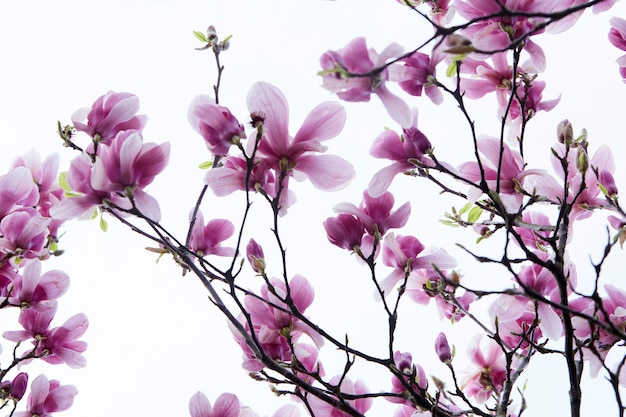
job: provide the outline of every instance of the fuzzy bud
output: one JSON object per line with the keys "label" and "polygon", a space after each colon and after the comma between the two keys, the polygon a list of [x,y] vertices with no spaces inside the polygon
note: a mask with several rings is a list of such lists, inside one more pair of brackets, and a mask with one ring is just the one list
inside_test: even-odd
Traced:
{"label": "fuzzy bud", "polygon": [[573,127],[571,123],[566,119],[559,123],[557,130],[557,136],[559,142],[567,145],[571,144],[573,139]]}
{"label": "fuzzy bud", "polygon": [[447,363],[452,359],[452,355],[451,350],[446,337],[442,331],[438,336],[435,342],[435,351],[439,358],[443,363]]}

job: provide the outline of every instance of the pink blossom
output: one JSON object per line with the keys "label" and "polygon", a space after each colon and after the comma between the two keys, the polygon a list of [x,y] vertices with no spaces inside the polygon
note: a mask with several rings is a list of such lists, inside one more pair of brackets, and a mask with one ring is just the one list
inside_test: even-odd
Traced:
{"label": "pink blossom", "polygon": [[[503,0],[501,5],[512,12],[497,14],[503,11],[499,3],[487,0],[475,1],[464,1],[456,1],[452,7],[463,17],[468,20],[480,19],[463,31],[464,35],[470,38],[474,47],[482,51],[496,51],[509,47],[513,39],[518,39],[531,33],[535,35],[545,31],[540,26],[546,22],[546,18],[515,15],[515,12],[521,12],[525,14],[537,13],[542,14],[560,11],[564,10],[573,5],[574,0],[525,1]],[[545,70],[545,55],[539,46],[534,43],[531,39],[527,38],[525,42],[525,51],[529,54],[534,67],[541,71]],[[553,33],[565,30],[573,24],[583,11],[572,13],[566,18],[553,23],[548,26],[547,30]]]}
{"label": "pink blossom", "polygon": [[37,259],[27,261],[23,270],[22,275],[14,279],[12,283],[12,291],[8,301],[14,305],[18,305],[22,308],[26,308],[45,309],[50,307],[50,301],[55,300],[62,296],[67,290],[69,286],[69,277],[65,272],[58,270],[50,270],[41,275],[41,262]]}
{"label": "pink blossom", "polygon": [[[57,180],[58,176],[59,154],[51,154],[42,162],[38,153],[33,150],[15,159],[13,163],[13,168],[20,166],[26,167],[31,172],[32,178],[39,190],[39,200],[36,207],[40,214],[44,217],[50,217],[50,209],[61,201],[64,197],[64,192],[59,185]],[[58,230],[63,221],[53,218],[48,226],[50,237],[56,238]]]}
{"label": "pink blossom", "polygon": [[409,391],[406,387],[406,385],[410,386],[412,391],[418,393],[423,393],[428,387],[428,381],[422,366],[413,364],[412,355],[408,352],[395,351],[393,356],[394,362],[399,371],[404,375],[403,380],[394,375],[392,378],[392,387],[391,392],[404,395],[401,397],[387,397],[387,400],[393,403],[412,405],[410,398],[406,398]]}
{"label": "pink blossom", "polygon": [[80,368],[86,366],[86,359],[80,354],[86,350],[87,346],[87,342],[76,340],[84,334],[88,326],[88,319],[82,312],[73,316],[65,322],[62,326],[51,329],[37,350],[47,351],[47,353],[42,359],[47,362],[53,364],[59,364],[64,363],[73,368]]}
{"label": "pink blossom", "polygon": [[[607,204],[599,186],[595,171],[611,173],[615,171],[615,163],[610,149],[603,144],[589,160],[587,150],[581,147],[566,149],[565,145],[558,143],[553,146],[554,152],[551,159],[553,167],[560,179],[559,181],[550,176],[542,175],[528,176],[525,186],[536,191],[537,195],[544,196],[551,201],[557,204],[564,200],[563,185],[564,181],[568,185],[567,202],[572,205],[570,217],[570,226],[576,221],[590,217],[592,213],[591,209],[597,207],[603,207]],[[577,163],[582,158],[594,169],[586,169],[582,174],[577,167]],[[567,175],[564,174],[561,158],[566,162]]]}
{"label": "pink blossom", "polygon": [[464,392],[470,397],[481,403],[485,402],[490,398],[492,394],[498,395],[502,389],[506,376],[506,363],[504,354],[500,347],[495,341],[488,339],[486,350],[481,344],[482,335],[476,335],[469,344],[468,354],[471,360],[479,369],[465,381],[463,388]]}
{"label": "pink blossom", "polygon": [[212,406],[207,397],[203,393],[199,391],[193,395],[189,402],[189,412],[192,417],[238,417],[241,410],[240,403],[236,395],[228,393],[221,394]]}
{"label": "pink blossom", "polygon": [[415,170],[417,165],[411,160],[418,161],[426,166],[432,166],[433,162],[427,157],[427,153],[433,148],[428,138],[417,128],[417,112],[414,111],[411,127],[404,128],[401,135],[392,130],[387,130],[378,136],[375,141],[370,150],[370,155],[379,158],[391,160],[393,163],[379,171],[374,175],[368,187],[368,193],[373,197],[379,197],[387,190],[396,175],[403,172]]}
{"label": "pink blossom", "polygon": [[246,137],[244,128],[232,114],[228,108],[217,105],[213,99],[205,95],[198,95],[192,102],[189,108],[188,115],[189,122],[195,131],[202,136],[209,151],[216,155],[226,155],[231,145],[240,139]]}
{"label": "pink blossom", "polygon": [[349,214],[339,214],[335,217],[329,217],[324,222],[324,227],[326,231],[328,239],[331,243],[341,248],[349,250],[356,250],[357,247],[361,246],[363,236],[365,232],[365,227],[359,219]]}
{"label": "pink blossom", "polygon": [[334,155],[318,155],[327,149],[321,143],[339,134],[345,122],[345,111],[339,104],[331,102],[322,103],[311,111],[294,137],[290,136],[288,130],[289,109],[285,96],[271,84],[259,82],[252,86],[247,97],[248,107],[251,113],[264,115],[263,136],[258,146],[257,157],[275,172],[275,179],[285,175],[281,183],[273,190],[265,191],[274,198],[280,189],[280,204],[281,214],[285,214],[289,202],[287,196],[289,178],[292,176],[298,180],[308,178],[316,188],[327,191],[343,189],[355,176],[353,166],[343,159]]}
{"label": "pink blossom", "polygon": [[250,172],[248,184],[246,186],[246,181],[248,166],[246,159],[241,156],[227,156],[220,161],[220,165],[216,166],[209,170],[205,176],[204,181],[212,190],[216,196],[222,196],[228,195],[238,190],[246,190],[255,191],[257,186],[266,192],[270,195],[274,195],[275,184],[275,180],[269,166],[261,160],[255,161]]}
{"label": "pink blossom", "polygon": [[90,218],[95,208],[104,204],[111,196],[111,192],[95,189],[99,185],[94,181],[93,164],[87,154],[82,154],[72,160],[67,175],[67,181],[75,195],[65,199],[51,209],[50,213],[53,218],[66,220],[76,218]]}
{"label": "pink blossom", "polygon": [[[341,380],[341,385],[338,387],[341,392],[347,394],[364,394],[369,392],[368,388],[361,380],[357,380],[354,382],[349,378],[345,377],[335,376],[328,382],[332,385],[338,385]],[[316,397],[308,396],[309,403],[314,415],[328,417],[346,417],[350,415],[333,407],[329,404]],[[358,398],[360,399],[346,401],[349,405],[362,414],[364,414],[371,408],[372,402],[372,398]]]}
{"label": "pink blossom", "polygon": [[440,48],[435,48],[430,56],[421,52],[416,52],[407,58],[403,60],[405,66],[412,69],[410,78],[404,81],[399,81],[399,86],[407,93],[414,96],[421,96],[423,91],[431,100],[435,104],[441,104],[443,101],[443,95],[436,83],[436,67],[443,59],[445,55]]}
{"label": "pink blossom", "polygon": [[[107,144],[121,131],[130,130],[142,130],[147,120],[145,115],[136,116],[139,106],[139,99],[131,93],[111,91],[106,94],[98,98],[93,104],[91,108],[82,108],[76,111],[72,116],[72,121],[75,129],[86,133],[97,142]],[[86,117],[88,122],[83,123]]]}
{"label": "pink blossom", "polygon": [[40,375],[31,383],[31,391],[28,398],[27,405],[27,411],[17,412],[13,414],[16,417],[52,417],[53,413],[67,410],[73,403],[73,399],[78,393],[77,389],[71,385],[60,385],[59,381],[53,380],[49,381],[44,375]]}
{"label": "pink blossom", "polygon": [[[296,317],[290,313],[287,296],[289,294],[290,302],[301,314],[311,305],[314,297],[314,289],[302,275],[295,275],[289,282],[289,293],[282,279],[271,278],[269,282],[271,287],[266,284],[261,288],[261,298],[246,296],[244,302],[246,309],[250,316],[254,332],[265,353],[275,360],[290,363],[294,355],[312,371],[318,367],[317,360],[317,352],[315,348],[299,342],[300,337],[306,334],[319,348],[324,342],[319,334]],[[244,339],[236,329],[231,328],[234,336],[244,353],[244,360],[243,367],[247,370],[253,372],[259,371],[265,367],[254,355]],[[290,341],[296,346],[293,351],[284,334],[288,330]],[[240,319],[246,330],[250,331],[250,324],[241,317]]]}
{"label": "pink blossom", "polygon": [[111,142],[110,146],[104,145],[100,146],[98,155],[93,162],[84,154],[72,160],[66,180],[72,189],[80,195],[66,199],[50,210],[54,218],[68,219],[89,214],[96,207],[112,203],[125,210],[130,210],[134,207],[145,216],[155,221],[160,220],[160,211],[157,201],[143,190],[166,167],[169,156],[169,143],[158,145],[151,143],[143,143],[141,132],[135,130],[121,131]]}
{"label": "pink blossom", "polygon": [[405,67],[400,64],[385,69],[381,69],[389,59],[396,58],[402,54],[403,49],[395,43],[390,45],[379,54],[372,49],[367,49],[365,38],[355,38],[343,48],[337,51],[327,51],[320,59],[322,70],[319,74],[323,76],[323,86],[334,93],[343,100],[360,102],[369,100],[373,92],[380,98],[392,119],[404,127],[408,126],[411,120],[409,108],[404,101],[390,92],[385,85],[386,80],[396,81],[400,82],[409,80],[413,76],[418,76],[419,72],[414,70],[409,66]]}
{"label": "pink blossom", "polygon": [[[204,218],[202,213],[199,209],[196,214],[195,222],[192,229],[189,247],[201,257],[210,255],[227,256],[233,256],[236,252],[234,248],[220,246],[222,242],[232,236],[234,232],[234,225],[229,220],[223,219],[212,219],[204,225]],[[192,213],[190,213],[190,221]]]}
{"label": "pink blossom", "polygon": [[343,213],[352,215],[362,222],[368,234],[381,237],[391,228],[399,228],[405,225],[410,214],[411,208],[408,202],[399,207],[396,211],[392,212],[392,208],[394,204],[395,200],[393,196],[390,192],[386,192],[377,197],[372,197],[366,190],[363,194],[363,200],[359,207],[349,203],[340,203],[334,207],[334,211],[338,213]]}
{"label": "pink blossom", "polygon": [[47,248],[50,219],[42,217],[38,212],[32,209],[22,209],[11,213],[4,217],[0,222],[0,231],[2,235],[0,239],[0,251],[20,259],[30,259],[44,256],[47,252]]}
{"label": "pink blossom", "polygon": [[423,254],[425,248],[418,239],[413,236],[397,236],[393,233],[388,233],[384,239],[383,252],[383,262],[385,265],[393,268],[392,272],[378,284],[385,295],[389,295],[396,284],[406,278],[407,282],[414,279],[413,272],[417,270],[442,270],[455,267],[457,262],[442,249],[436,248],[430,248]]}
{"label": "pink blossom", "polygon": [[4,332],[3,335],[6,339],[17,342],[23,342],[31,339],[35,346],[34,353],[41,356],[44,361],[53,364],[59,364],[64,363],[73,368],[85,367],[86,359],[80,354],[86,350],[87,344],[83,341],[76,340],[83,335],[88,326],[88,321],[85,315],[81,313],[75,315],[69,319],[61,326],[50,329],[50,324],[56,312],[56,302],[52,302],[47,309],[25,309],[21,311],[18,320],[25,330]]}
{"label": "pink blossom", "polygon": [[[516,151],[510,149],[508,145],[495,138],[481,138],[478,143],[479,152],[485,157],[481,159],[484,177],[482,179],[480,168],[476,162],[466,162],[458,168],[459,173],[466,179],[478,184],[485,180],[490,190],[495,191],[499,186],[500,198],[507,212],[512,213],[519,211],[524,195],[516,187],[522,184],[528,175],[544,176],[544,170],[527,170],[523,157]],[[484,191],[472,186],[468,194],[471,201],[476,201]],[[500,158],[502,158],[501,166],[499,167]]]}
{"label": "pink blossom", "polygon": [[39,200],[39,191],[37,186],[33,181],[31,172],[25,167],[15,167],[6,174],[0,177],[0,219],[4,218],[7,214],[19,207],[35,207]]}
{"label": "pink blossom", "polygon": [[[623,51],[626,51],[626,20],[616,17],[610,19],[611,28],[608,36],[609,40],[614,46]],[[622,55],[622,56],[618,58],[616,62],[617,62],[620,68],[620,74],[622,77],[624,82],[626,82],[626,55]]]}

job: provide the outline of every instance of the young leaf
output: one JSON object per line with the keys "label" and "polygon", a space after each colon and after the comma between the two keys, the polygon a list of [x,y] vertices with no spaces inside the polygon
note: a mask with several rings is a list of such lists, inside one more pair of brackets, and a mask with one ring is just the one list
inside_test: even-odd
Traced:
{"label": "young leaf", "polygon": [[469,211],[468,216],[468,222],[471,223],[475,223],[480,217],[482,215],[483,211],[480,207],[476,206],[475,206]]}
{"label": "young leaf", "polygon": [[208,43],[208,39],[206,37],[202,32],[198,31],[193,31],[193,33],[197,39],[204,43]]}

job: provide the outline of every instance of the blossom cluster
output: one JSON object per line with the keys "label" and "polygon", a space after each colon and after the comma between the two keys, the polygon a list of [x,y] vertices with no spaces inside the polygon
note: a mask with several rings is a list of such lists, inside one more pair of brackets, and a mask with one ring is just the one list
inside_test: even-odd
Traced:
{"label": "blossom cluster", "polygon": [[[51,213],[64,199],[64,193],[57,181],[59,155],[52,155],[43,161],[34,150],[15,160],[9,172],[0,177],[0,309],[19,309],[17,330],[4,330],[2,335],[5,340],[15,345],[7,350],[13,353],[0,369],[0,408],[11,408],[11,415],[23,417],[42,416],[69,409],[78,390],[72,385],[60,385],[59,381],[49,380],[44,374],[32,379],[28,391],[29,373],[20,369],[34,360],[42,360],[51,364],[65,364],[73,368],[85,367],[85,359],[82,355],[88,345],[79,339],[87,329],[88,321],[85,315],[80,313],[73,316],[60,325],[53,325],[57,310],[58,300],[68,290],[69,278],[65,272],[58,270],[42,271],[43,261],[61,253],[58,247],[59,228],[64,221],[52,217]],[[18,404],[29,391],[24,411],[16,411]]]}

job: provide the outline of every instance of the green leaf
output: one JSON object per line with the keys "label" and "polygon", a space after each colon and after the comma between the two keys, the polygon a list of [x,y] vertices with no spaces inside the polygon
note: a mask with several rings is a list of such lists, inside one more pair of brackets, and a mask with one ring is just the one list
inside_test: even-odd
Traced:
{"label": "green leaf", "polygon": [[459,214],[459,215],[463,215],[465,213],[469,211],[472,206],[472,203],[468,202],[460,209]]}
{"label": "green leaf", "polygon": [[457,70],[457,66],[456,61],[453,60],[449,65],[447,69],[446,70],[446,76],[448,77],[452,77],[456,74]]}
{"label": "green leaf", "polygon": [[208,39],[206,37],[202,32],[198,31],[193,31],[193,33],[196,38],[202,42],[207,43],[208,43]]}
{"label": "green leaf", "polygon": [[442,220],[439,220],[442,224],[454,227],[456,227],[459,225],[455,222],[450,220],[440,219]]}
{"label": "green leaf", "polygon": [[205,161],[199,165],[199,168],[205,170],[203,169],[208,169],[212,167],[213,163],[210,161]]}
{"label": "green leaf", "polygon": [[66,171],[59,173],[59,177],[58,181],[60,186],[63,190],[67,192],[71,192],[72,190],[67,180],[67,171]]}
{"label": "green leaf", "polygon": [[222,42],[225,43],[229,41],[233,36],[234,35],[229,35],[227,36],[226,36]]}
{"label": "green leaf", "polygon": [[483,211],[484,210],[477,206],[475,206],[469,211],[468,216],[468,222],[470,223],[474,223],[479,219],[483,212]]}
{"label": "green leaf", "polygon": [[108,228],[108,224],[104,218],[104,217],[101,216],[100,218],[100,222],[99,222],[101,230],[104,232],[107,232]]}

